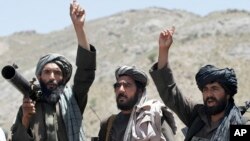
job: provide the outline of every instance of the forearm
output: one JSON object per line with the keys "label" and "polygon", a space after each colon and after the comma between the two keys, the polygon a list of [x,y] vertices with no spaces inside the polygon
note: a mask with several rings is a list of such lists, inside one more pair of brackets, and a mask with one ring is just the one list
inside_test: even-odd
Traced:
{"label": "forearm", "polygon": [[73,91],[77,101],[80,109],[83,114],[87,101],[87,94],[89,90],[89,89],[93,82],[95,77],[96,61],[96,54],[95,49],[92,45],[90,48],[91,48],[90,51],[84,49],[80,47],[78,47],[77,55],[76,60],[76,64],[77,68],[74,79]]}
{"label": "forearm", "polygon": [[154,82],[159,93],[161,98],[165,104],[166,105],[178,115],[179,117],[185,124],[188,123],[190,116],[192,110],[194,105],[192,102],[187,100],[182,94],[175,82],[173,76],[171,69],[167,66],[166,65],[161,69],[159,69],[157,68],[158,64],[155,64],[150,71],[150,75],[151,75]]}
{"label": "forearm", "polygon": [[24,117],[22,119],[22,123],[25,128],[28,128],[29,126],[29,119]]}
{"label": "forearm", "polygon": [[89,42],[88,42],[85,31],[84,27],[80,26],[74,25],[75,30],[79,46],[85,49],[90,50]]}
{"label": "forearm", "polygon": [[160,69],[164,68],[163,67],[168,65],[168,51],[169,53],[168,49],[167,51],[163,49],[159,49],[158,64],[157,68]]}
{"label": "forearm", "polygon": [[17,126],[15,130],[16,131],[12,131],[12,137],[11,137],[13,141],[34,141],[34,139],[32,135],[30,134],[32,134],[30,129],[26,129],[22,124],[18,125],[14,125]]}
{"label": "forearm", "polygon": [[31,129],[28,127],[27,129],[22,123],[22,113],[19,109],[18,115],[17,115],[15,123],[12,125],[11,130],[11,137],[13,141],[33,141],[34,139],[34,138],[32,134]]}

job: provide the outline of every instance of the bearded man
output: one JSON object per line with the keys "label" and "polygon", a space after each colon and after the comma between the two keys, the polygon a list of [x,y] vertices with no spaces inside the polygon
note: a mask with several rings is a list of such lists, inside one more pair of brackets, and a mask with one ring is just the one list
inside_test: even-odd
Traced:
{"label": "bearded man", "polygon": [[161,32],[159,38],[159,52],[158,63],[155,64],[150,71],[150,73],[155,84],[164,103],[171,109],[175,112],[182,121],[188,128],[187,135],[186,133],[185,141],[229,141],[229,133],[230,129],[229,128],[230,124],[242,124],[245,122],[239,110],[235,105],[233,97],[237,92],[237,79],[235,73],[233,69],[226,68],[220,69],[212,65],[208,65],[201,67],[196,76],[196,80],[198,87],[202,93],[204,104],[197,104],[185,97],[176,84],[173,77],[172,71],[168,62],[169,50],[172,43],[172,36],[174,32],[174,28],[170,29],[171,30],[166,29]]}
{"label": "bearded man", "polygon": [[173,115],[169,110],[164,104],[157,100],[147,100],[146,95],[146,86],[148,82],[148,78],[145,72],[139,69],[134,66],[122,66],[117,68],[115,72],[116,82],[114,85],[114,90],[116,98],[117,107],[122,111],[116,115],[112,115],[106,120],[102,122],[100,131],[99,132],[99,141],[174,141],[175,139],[174,135],[176,131],[176,127]]}
{"label": "bearded man", "polygon": [[87,94],[95,76],[96,54],[95,48],[88,43],[85,33],[84,25],[85,11],[74,1],[70,6],[70,15],[74,26],[78,41],[78,47],[76,59],[76,63],[77,69],[75,74],[73,87],[67,86],[67,82],[70,80],[72,72],[72,66],[68,60],[62,55],[52,53],[41,57],[37,64],[36,71],[36,76],[39,81],[42,93],[41,97],[35,101],[29,98],[24,97],[22,105],[19,110],[14,124],[11,129],[12,141],[84,141],[85,138],[82,126],[82,115],[87,103]]}

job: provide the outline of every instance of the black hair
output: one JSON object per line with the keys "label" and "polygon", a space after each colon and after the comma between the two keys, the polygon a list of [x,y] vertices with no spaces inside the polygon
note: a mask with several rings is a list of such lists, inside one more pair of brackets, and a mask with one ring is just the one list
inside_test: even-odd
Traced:
{"label": "black hair", "polygon": [[145,85],[144,84],[140,82],[135,80],[135,82],[137,89],[141,89],[139,90],[144,91],[145,89]]}

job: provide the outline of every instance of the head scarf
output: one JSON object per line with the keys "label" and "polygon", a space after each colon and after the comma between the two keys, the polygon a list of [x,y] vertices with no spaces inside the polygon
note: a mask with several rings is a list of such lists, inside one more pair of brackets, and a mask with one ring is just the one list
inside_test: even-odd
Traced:
{"label": "head scarf", "polygon": [[54,63],[58,65],[62,71],[63,75],[63,84],[65,85],[69,80],[72,74],[72,66],[68,60],[63,56],[58,54],[54,54],[50,53],[52,54],[48,54],[40,58],[40,59],[37,64],[36,71],[36,76],[42,75],[41,74],[42,70],[46,64],[50,63]]}
{"label": "head scarf", "polygon": [[205,86],[206,85],[213,82],[217,82],[221,84],[224,89],[228,90],[229,94],[232,96],[237,93],[237,80],[236,75],[233,69],[226,68],[222,69],[220,69],[212,65],[207,65],[205,66],[200,68],[200,69],[196,75],[196,77],[195,78],[199,89],[202,91]]}
{"label": "head scarf", "polygon": [[[162,134],[160,130],[156,130],[161,128],[161,126],[162,108],[163,104],[159,104],[161,103],[155,100],[147,101],[146,93],[146,89],[145,88],[143,92],[142,94],[134,107],[132,111],[124,134],[123,141],[127,141],[142,140],[144,141],[149,140],[157,140],[165,141],[165,139]],[[144,89],[148,83],[148,78],[145,72],[141,70],[140,70],[134,66],[121,66],[116,69],[115,74],[117,81],[119,77],[124,75],[129,76],[136,81],[142,84],[143,88],[144,86]],[[172,118],[171,122],[173,122],[170,124],[175,124],[173,119],[174,118],[169,115],[168,119]],[[154,117],[149,119],[148,118],[148,117]],[[147,128],[142,128],[142,127],[146,127]],[[163,112],[166,113],[167,111]]]}
{"label": "head scarf", "polygon": [[115,72],[116,80],[117,78],[117,81],[120,76],[125,75],[129,76],[136,81],[140,82],[144,88],[146,86],[148,82],[148,78],[145,72],[136,68],[135,66],[121,66],[117,68]]}

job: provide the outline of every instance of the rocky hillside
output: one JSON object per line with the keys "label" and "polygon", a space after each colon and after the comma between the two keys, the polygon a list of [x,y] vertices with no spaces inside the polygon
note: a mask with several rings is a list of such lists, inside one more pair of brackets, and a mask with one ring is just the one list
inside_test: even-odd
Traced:
{"label": "rocky hillside", "polygon": [[[114,82],[114,71],[117,66],[122,65],[135,65],[143,69],[147,72],[155,61],[157,61],[158,51],[158,37],[161,30],[167,27],[175,26],[176,30],[173,46],[171,50],[170,59],[171,64],[177,83],[182,90],[189,98],[202,103],[202,97],[195,83],[194,77],[198,69],[205,64],[213,64],[219,67],[229,67],[235,69],[238,79],[238,93],[235,97],[235,100],[238,105],[243,105],[246,100],[250,100],[249,90],[250,82],[248,74],[250,69],[250,12],[246,11],[230,10],[211,13],[203,17],[189,12],[178,10],[171,10],[153,7],[141,10],[131,10],[95,20],[86,22],[86,28],[90,42],[97,47],[97,65],[96,78],[90,90],[87,108],[84,114],[84,124],[87,136],[97,136],[101,120],[118,111],[116,107],[115,98],[112,86]],[[75,62],[75,58],[77,42],[72,25],[64,29],[46,34],[40,34],[33,31],[28,31],[18,32],[6,37],[0,37],[0,58],[1,56],[0,68],[10,64],[16,63],[19,67],[18,71],[28,80],[31,80],[34,74],[36,63],[40,56],[50,52],[54,52],[62,54],[71,60],[72,63]],[[1,91],[0,100],[1,107],[0,118],[0,126],[8,130],[14,119],[22,100],[22,95],[7,81],[0,77],[0,87]],[[159,98],[157,91],[151,79],[147,91],[150,98]],[[177,140],[183,140],[183,136],[179,129],[185,127],[177,117],[178,129]]]}

